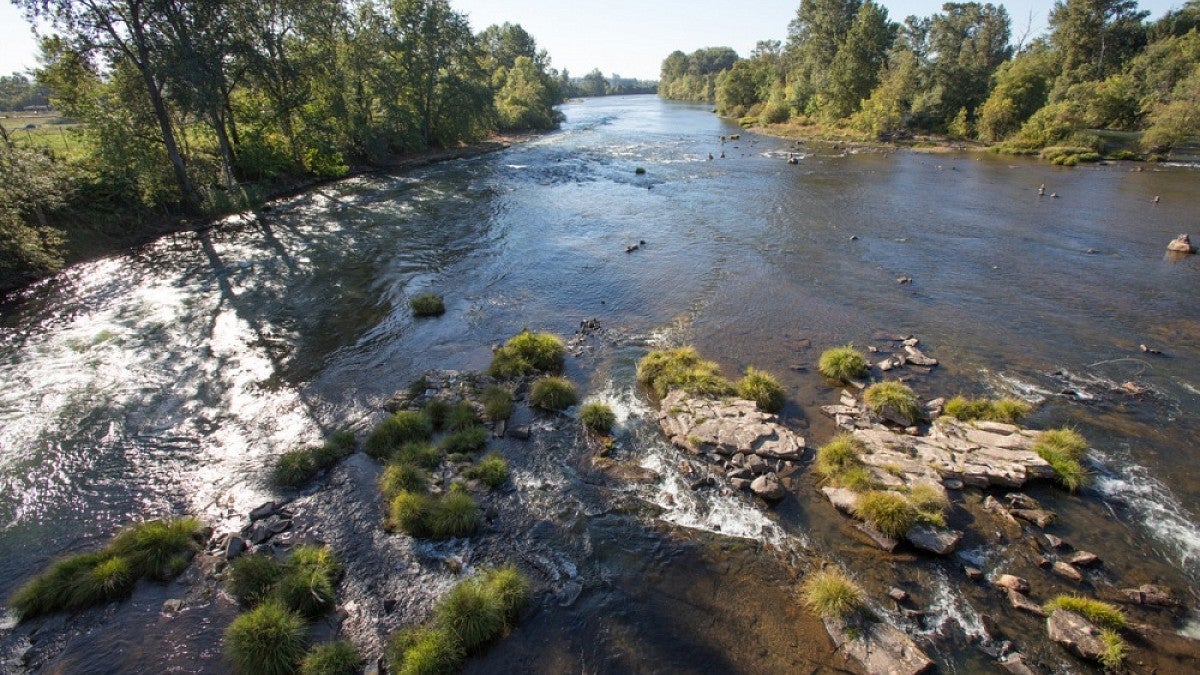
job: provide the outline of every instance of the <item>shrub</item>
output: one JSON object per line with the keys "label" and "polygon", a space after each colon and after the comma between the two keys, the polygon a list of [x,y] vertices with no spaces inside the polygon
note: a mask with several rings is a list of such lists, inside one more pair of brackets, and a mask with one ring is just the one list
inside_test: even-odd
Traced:
{"label": "shrub", "polygon": [[822,617],[840,618],[845,619],[865,609],[863,591],[841,571],[825,570],[811,575],[807,578],[802,587],[805,603],[808,607]]}
{"label": "shrub", "polygon": [[534,333],[523,331],[509,340],[506,344],[495,352],[488,373],[496,377],[506,377],[527,375],[536,372],[545,372],[556,373],[561,371],[564,364],[565,346],[562,340],[554,335],[546,333]]}
{"label": "shrub", "polygon": [[476,426],[465,430],[452,433],[443,438],[441,442],[441,447],[447,454],[470,453],[480,450],[488,443],[489,431],[485,428]]}
{"label": "shrub", "polygon": [[638,175],[642,175],[646,174],[646,169],[640,166],[635,168],[635,174]]}
{"label": "shrub", "polygon": [[867,365],[865,359],[861,353],[850,345],[836,347],[825,350],[821,355],[818,362],[818,371],[827,378],[841,382],[862,377],[867,374]]}
{"label": "shrub", "polygon": [[485,571],[483,575],[483,584],[489,593],[496,597],[503,613],[509,620],[515,619],[520,610],[527,604],[530,596],[530,585],[528,579],[514,566],[508,565],[503,567]]}
{"label": "shrub", "polygon": [[871,473],[867,470],[865,466],[857,466],[846,470],[837,476],[833,481],[836,486],[845,488],[859,493],[868,491],[874,489],[877,485]]}
{"label": "shrub", "polygon": [[389,517],[390,525],[414,537],[425,536],[427,529],[427,523],[433,504],[433,499],[426,495],[412,492],[401,492],[392,498],[389,504]]}
{"label": "shrub", "polygon": [[241,556],[234,560],[230,566],[229,581],[228,581],[230,593],[244,606],[254,606],[269,596],[276,583],[282,578],[285,572],[284,566],[272,558],[259,554]]}
{"label": "shrub", "polygon": [[439,539],[470,535],[475,530],[478,520],[477,506],[471,496],[461,492],[451,491],[433,503],[427,517],[427,529],[430,537]]}
{"label": "shrub", "polygon": [[861,496],[855,509],[855,515],[885,535],[898,538],[904,535],[916,522],[918,513],[914,506],[902,496],[891,492],[875,490],[866,493]]}
{"label": "shrub", "polygon": [[430,440],[432,433],[432,422],[425,413],[410,411],[400,411],[385,419],[368,437],[364,446],[367,453],[378,459],[385,459],[406,443]]}
{"label": "shrub", "polygon": [[401,492],[422,492],[426,490],[428,481],[427,477],[421,469],[407,463],[391,463],[386,467],[379,480],[379,488],[385,499],[389,501]]}
{"label": "shrub", "polygon": [[921,419],[921,411],[920,404],[911,388],[897,381],[884,381],[875,383],[866,389],[864,393],[864,403],[877,415],[882,415],[885,410],[891,409],[904,418],[914,421]]}
{"label": "shrub", "polygon": [[414,297],[410,302],[414,317],[422,318],[439,316],[445,314],[445,306],[443,298],[439,295],[435,293],[426,293]]}
{"label": "shrub", "polygon": [[439,431],[443,429],[448,416],[452,407],[447,401],[436,398],[428,400],[424,409],[425,413],[429,418],[433,429]]}
{"label": "shrub", "polygon": [[150,520],[124,529],[114,537],[108,548],[113,554],[125,557],[129,560],[136,575],[159,580],[167,580],[179,574],[187,565],[192,554],[200,548],[196,539],[201,527],[199,521],[192,517],[170,520]]}
{"label": "shrub", "polygon": [[824,478],[837,482],[839,477],[849,470],[864,467],[859,455],[866,450],[860,441],[851,434],[843,433],[837,435],[817,450],[816,469]]}
{"label": "shrub", "polygon": [[396,462],[407,464],[431,470],[436,468],[441,463],[441,455],[438,449],[428,442],[413,442],[404,445],[392,455]]}
{"label": "shrub", "polygon": [[437,624],[453,632],[460,639],[464,649],[469,652],[473,651],[498,636],[505,626],[504,609],[497,594],[475,578],[460,583],[440,602],[435,614]]}
{"label": "shrub", "polygon": [[530,400],[531,405],[548,410],[556,411],[563,410],[577,402],[577,392],[575,386],[567,379],[555,376],[548,376],[537,380],[531,389]]}
{"label": "shrub", "polygon": [[483,458],[479,463],[469,469],[465,474],[468,478],[481,480],[490,487],[494,488],[504,483],[508,476],[508,469],[507,464],[503,457],[496,453],[492,453]]}
{"label": "shrub", "polygon": [[1106,670],[1117,671],[1121,667],[1127,656],[1126,644],[1114,630],[1108,629],[1101,630],[1101,640],[1105,645],[1105,649],[1099,657],[1100,663],[1104,666]]}
{"label": "shrub", "polygon": [[137,577],[128,559],[120,556],[112,556],[99,562],[80,574],[74,575],[69,586],[70,598],[70,605],[76,607],[86,607],[126,597],[132,592]]}
{"label": "shrub", "polygon": [[1122,611],[1111,604],[1085,597],[1069,595],[1059,595],[1047,603],[1044,607],[1047,614],[1052,614],[1055,610],[1062,609],[1082,615],[1097,626],[1113,630],[1121,630],[1125,625],[1126,619]]}
{"label": "shrub", "polygon": [[1031,409],[1028,403],[1012,398],[990,399],[984,398],[968,399],[961,396],[956,396],[946,403],[944,413],[963,421],[981,420],[999,422],[1010,424],[1017,424]]}
{"label": "shrub", "polygon": [[616,422],[616,417],[611,407],[606,404],[598,402],[591,402],[582,406],[580,412],[580,419],[587,429],[596,433],[606,435],[610,434],[612,429]]}
{"label": "shrub", "polygon": [[491,421],[507,420],[514,413],[514,405],[510,393],[504,388],[497,386],[492,386],[483,391],[481,397],[484,408],[484,415]]}
{"label": "shrub", "polygon": [[317,571],[328,576],[333,582],[340,576],[341,568],[339,561],[330,547],[322,545],[303,545],[294,550],[289,562],[295,568]]}
{"label": "shrub", "polygon": [[1081,460],[1087,446],[1086,440],[1078,433],[1070,429],[1047,430],[1040,434],[1033,448],[1036,453],[1051,465],[1060,484],[1072,493],[1088,483],[1089,475]]}
{"label": "shrub", "polygon": [[317,646],[310,650],[304,658],[300,668],[300,675],[356,675],[363,660],[353,645],[349,642],[344,640]]}
{"label": "shrub", "polygon": [[301,566],[293,564],[277,583],[272,595],[283,606],[305,617],[312,618],[319,616],[332,607],[335,598],[334,583],[331,575],[324,570],[307,566]]}
{"label": "shrub", "polygon": [[353,434],[347,431],[340,431],[328,437],[322,445],[285,452],[277,461],[273,474],[274,481],[279,485],[291,487],[299,487],[311,481],[319,471],[329,469],[339,461],[353,452],[355,441]]}
{"label": "shrub", "polygon": [[301,617],[275,603],[267,602],[237,617],[225,632],[227,654],[239,672],[258,675],[286,675],[294,673],[304,654],[306,626]]}
{"label": "shrub", "polygon": [[744,376],[737,382],[737,394],[742,398],[754,401],[760,410],[770,413],[777,413],[782,409],[785,399],[785,393],[783,388],[773,376],[766,372],[749,367]]}
{"label": "shrub", "polygon": [[923,514],[942,514],[949,507],[949,501],[943,492],[930,485],[918,485],[911,488],[908,495],[909,501],[917,511]]}
{"label": "shrub", "polygon": [[438,675],[456,671],[465,657],[463,646],[457,635],[446,627],[430,627],[403,630],[395,634],[389,642],[386,652],[390,668],[389,672],[393,671],[400,675]]}
{"label": "shrub", "polygon": [[720,374],[719,368],[715,362],[703,360],[695,349],[688,347],[679,347],[671,349],[651,351],[639,363],[637,373],[639,382],[651,389],[657,398],[664,398],[670,391],[681,389],[695,395],[706,396],[729,396],[736,393],[735,386]]}
{"label": "shrub", "polygon": [[86,581],[94,568],[109,557],[105,552],[92,552],[62,558],[52,563],[46,571],[27,582],[16,591],[9,600],[9,606],[15,611],[19,618],[23,620],[73,607],[71,590],[77,585],[76,578]]}
{"label": "shrub", "polygon": [[445,429],[452,431],[462,431],[476,426],[479,422],[478,417],[473,407],[469,403],[461,402],[449,410],[445,422]]}

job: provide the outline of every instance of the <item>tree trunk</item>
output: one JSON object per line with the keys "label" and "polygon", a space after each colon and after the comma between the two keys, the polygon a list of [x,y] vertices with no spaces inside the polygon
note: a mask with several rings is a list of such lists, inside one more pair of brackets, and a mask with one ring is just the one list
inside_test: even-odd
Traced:
{"label": "tree trunk", "polygon": [[172,122],[160,89],[150,69],[150,58],[145,38],[139,26],[135,24],[134,29],[138,59],[136,63],[150,98],[168,156],[179,187],[184,205],[189,212],[195,213],[200,211],[200,199],[187,174],[186,167],[178,146]]}

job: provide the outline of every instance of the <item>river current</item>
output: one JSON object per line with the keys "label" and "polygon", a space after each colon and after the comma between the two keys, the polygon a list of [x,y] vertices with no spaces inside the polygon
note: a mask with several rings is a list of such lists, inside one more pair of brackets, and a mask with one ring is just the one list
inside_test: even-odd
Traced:
{"label": "river current", "polygon": [[[1171,584],[1195,607],[1200,586],[1200,259],[1164,256],[1166,243],[1182,231],[1200,235],[1200,171],[1190,167],[1122,162],[1073,168],[987,153],[884,152],[786,141],[745,133],[700,107],[645,97],[612,97],[569,103],[563,129],[501,152],[394,175],[353,177],[274,204],[257,219],[232,218],[206,231],[173,235],[130,253],[78,265],[6,298],[0,306],[0,598],[59,555],[95,547],[130,519],[192,512],[219,529],[273,495],[267,472],[273,456],[375,414],[386,399],[429,368],[482,369],[495,345],[525,327],[569,335],[586,319],[648,342],[691,343],[733,375],[751,365],[776,373],[790,395],[784,417],[816,447],[835,431],[819,411],[839,394],[815,372],[816,357],[828,345],[874,345],[881,334],[913,334],[941,364],[917,388],[922,396],[1017,395],[1040,404],[1029,426],[1072,425],[1090,439],[1094,484],[1075,497],[1047,488],[1038,494],[1063,515],[1062,535],[1103,555],[1115,578]],[[696,513],[668,479],[649,500],[672,504],[660,517],[681,526],[825,551],[868,578],[886,573],[858,546],[842,552],[845,526],[809,480],[772,516],[744,501]],[[926,630],[971,639],[991,601],[963,589],[935,564],[912,571],[928,589]],[[570,368],[576,383],[617,403],[623,417],[646,411],[632,372],[644,348],[617,349],[594,369]],[[704,656],[651,631],[645,649],[660,651],[668,670],[702,670]],[[407,300],[431,289],[445,296],[448,312],[437,321],[413,321]],[[647,467],[665,469],[652,434],[639,434]],[[503,667],[538,639],[526,635],[492,664]],[[947,648],[938,660],[970,669],[978,663]],[[219,647],[205,647],[196,659],[219,671]],[[547,662],[590,671],[567,650]],[[633,578],[642,563],[612,556]],[[1145,391],[1136,397],[1121,392],[1128,381]],[[985,565],[995,551],[969,552]],[[556,630],[543,619],[528,630]],[[1187,618],[1179,631],[1200,632]]]}

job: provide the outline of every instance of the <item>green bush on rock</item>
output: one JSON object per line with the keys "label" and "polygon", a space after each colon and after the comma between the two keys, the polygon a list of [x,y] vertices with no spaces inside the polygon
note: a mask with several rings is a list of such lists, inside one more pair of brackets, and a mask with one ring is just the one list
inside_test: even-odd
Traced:
{"label": "green bush on rock", "polygon": [[770,413],[778,413],[783,407],[785,400],[785,393],[783,388],[775,378],[767,372],[748,367],[744,376],[737,383],[737,394],[742,398],[754,401],[760,410]]}
{"label": "green bush on rock", "polygon": [[299,671],[300,675],[357,675],[363,659],[353,645],[347,641],[338,641],[313,647],[304,658]]}
{"label": "green bush on rock", "polygon": [[466,454],[476,452],[486,446],[490,433],[485,427],[476,426],[444,436],[440,443],[442,450],[448,454]]}
{"label": "green bush on rock", "polygon": [[1013,398],[990,399],[986,398],[968,399],[957,395],[945,404],[944,414],[963,421],[983,420],[1011,424],[1017,424],[1032,410],[1028,403]]}
{"label": "green bush on rock", "polygon": [[860,587],[848,578],[844,573],[834,570],[825,570],[810,575],[803,584],[802,591],[805,603],[810,609],[822,617],[846,619],[865,610],[864,595]]}
{"label": "green bush on rock", "polygon": [[680,347],[671,349],[651,351],[639,362],[637,373],[638,380],[652,391],[656,397],[663,398],[672,390],[683,390],[693,395],[718,397],[735,395],[736,391],[734,385],[720,374],[720,369],[715,362],[703,360],[693,347]]}
{"label": "green bush on rock", "polygon": [[386,651],[391,670],[399,675],[437,675],[456,671],[466,655],[461,642],[455,634],[448,628],[430,626],[403,630],[392,636]]}
{"label": "green bush on rock", "polygon": [[410,302],[414,317],[422,318],[439,316],[445,313],[445,306],[443,298],[439,295],[435,293],[427,293],[414,297]]}
{"label": "green bush on rock", "polygon": [[340,431],[327,438],[322,445],[289,451],[279,457],[273,473],[274,482],[279,485],[290,487],[300,487],[311,481],[320,471],[329,469],[339,461],[353,452],[355,443],[354,435],[347,431]]}
{"label": "green bush on rock", "polygon": [[1087,484],[1089,477],[1088,470],[1080,463],[1087,448],[1086,440],[1074,430],[1065,429],[1042,431],[1032,449],[1054,469],[1058,481],[1063,487],[1072,492]]}
{"label": "green bush on rock", "polygon": [[578,399],[577,391],[574,385],[567,379],[555,376],[548,376],[538,380],[533,384],[530,394],[530,404],[536,407],[552,411],[561,411],[573,405]]}
{"label": "green bush on rock", "polygon": [[905,422],[911,424],[922,418],[920,404],[912,389],[898,381],[882,381],[871,385],[864,391],[864,402],[873,413],[882,417],[889,418],[898,423]]}
{"label": "green bush on rock", "polygon": [[867,374],[867,365],[865,359],[861,353],[850,345],[826,349],[821,355],[818,362],[818,370],[823,376],[836,381],[843,382],[862,377]]}
{"label": "green bush on rock", "polygon": [[226,652],[239,673],[258,675],[289,675],[295,672],[304,654],[306,628],[304,620],[297,614],[273,602],[265,602],[254,609],[238,616],[225,632]]}
{"label": "green bush on rock", "polygon": [[508,377],[528,375],[538,372],[555,373],[561,372],[564,364],[565,346],[562,340],[556,336],[548,333],[534,333],[525,331],[515,336],[495,352],[488,373],[494,377]]}
{"label": "green bush on rock", "polygon": [[384,419],[368,437],[364,445],[365,452],[377,459],[386,459],[394,452],[407,443],[427,441],[432,437],[433,426],[429,417],[422,412],[402,410]]}
{"label": "green bush on rock", "polygon": [[885,535],[895,538],[901,537],[917,522],[918,514],[917,509],[904,496],[891,492],[879,490],[871,490],[861,495],[855,510],[855,515]]}
{"label": "green bush on rock", "polygon": [[276,584],[284,575],[285,569],[282,564],[270,557],[260,554],[240,556],[231,563],[228,581],[229,591],[240,604],[249,607],[255,606],[268,597]]}
{"label": "green bush on rock", "polygon": [[467,478],[480,480],[491,488],[495,488],[503,484],[508,477],[508,464],[500,454],[492,453],[483,458],[480,462],[468,469],[464,474]]}
{"label": "green bush on rock", "polygon": [[492,421],[507,420],[513,413],[515,409],[510,392],[503,388],[496,385],[485,389],[481,395],[485,416]]}
{"label": "green bush on rock", "polygon": [[616,416],[611,407],[605,403],[597,402],[590,402],[582,406],[580,410],[580,419],[585,428],[595,433],[606,435],[610,434],[616,422]]}

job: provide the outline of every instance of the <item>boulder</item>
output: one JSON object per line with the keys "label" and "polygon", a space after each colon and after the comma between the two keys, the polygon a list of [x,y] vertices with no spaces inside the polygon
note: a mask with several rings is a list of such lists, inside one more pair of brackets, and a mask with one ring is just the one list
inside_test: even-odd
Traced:
{"label": "boulder", "polygon": [[1019,509],[1010,509],[1011,515],[1036,525],[1041,528],[1044,528],[1054,521],[1055,513],[1042,509]]}
{"label": "boulder", "polygon": [[928,671],[934,664],[915,643],[902,631],[886,623],[869,622],[859,619],[846,620],[838,617],[827,617],[822,620],[829,635],[837,647],[859,662],[868,675],[915,675]]}
{"label": "boulder", "polygon": [[1100,636],[1102,631],[1082,616],[1069,610],[1058,609],[1051,614],[1047,621],[1048,637],[1084,659],[1095,661],[1104,653],[1106,646]]}
{"label": "boulder", "polygon": [[759,411],[754,402],[737,398],[720,400],[693,398],[685,391],[670,392],[662,401],[658,418],[660,427],[673,444],[695,454],[710,452],[730,456],[741,453],[747,456],[756,455],[763,459],[802,460],[805,450],[805,440],[781,424],[777,416]]}
{"label": "boulder", "polygon": [[1086,567],[1093,565],[1099,562],[1099,558],[1096,554],[1086,551],[1081,550],[1074,553],[1067,561],[1070,565]]}
{"label": "boulder", "polygon": [[938,555],[948,555],[954,551],[962,537],[964,533],[953,530],[942,528],[937,528],[924,524],[914,526],[905,533],[905,538],[916,547],[929,551]]}
{"label": "boulder", "polygon": [[1020,653],[1013,653],[999,659],[999,663],[1005,671],[1014,675],[1037,675],[1040,671],[1029,665]]}
{"label": "boulder", "polygon": [[858,493],[845,488],[825,487],[821,490],[826,496],[835,508],[846,513],[853,513],[857,506],[859,499]]}
{"label": "boulder", "polygon": [[1020,577],[1008,574],[1002,574],[992,581],[994,586],[1008,590],[1016,591],[1020,593],[1028,593],[1030,589],[1030,585],[1028,581]]}
{"label": "boulder", "polygon": [[1190,241],[1189,234],[1181,234],[1170,242],[1167,247],[1167,251],[1189,254],[1193,254],[1197,251]]}
{"label": "boulder", "polygon": [[224,555],[227,560],[231,560],[238,557],[244,553],[247,547],[246,540],[237,535],[230,535],[226,541]]}
{"label": "boulder", "polygon": [[1131,602],[1135,604],[1165,607],[1178,607],[1182,604],[1169,589],[1153,584],[1144,584],[1137,588],[1122,589],[1121,593]]}
{"label": "boulder", "polygon": [[915,346],[905,345],[904,347],[906,354],[904,358],[906,362],[914,365],[930,367],[938,365],[938,361],[925,355]]}
{"label": "boulder", "polygon": [[758,496],[768,501],[777,501],[781,499],[786,495],[786,491],[780,482],[774,474],[768,474],[759,476],[752,481],[750,485],[750,490]]}
{"label": "boulder", "polygon": [[1083,575],[1079,570],[1070,564],[1062,561],[1055,561],[1051,567],[1052,572],[1058,576],[1072,581],[1079,582],[1083,582]]}
{"label": "boulder", "polygon": [[251,510],[248,517],[251,522],[266,518],[274,514],[277,508],[277,504],[273,501],[269,501]]}
{"label": "boulder", "polygon": [[897,602],[904,602],[909,598],[909,594],[905,591],[897,587],[893,587],[888,590],[888,596]]}

